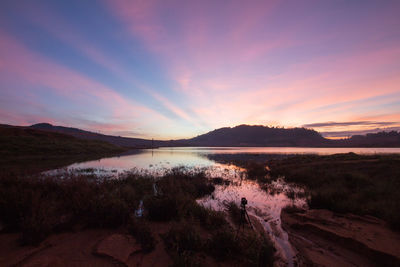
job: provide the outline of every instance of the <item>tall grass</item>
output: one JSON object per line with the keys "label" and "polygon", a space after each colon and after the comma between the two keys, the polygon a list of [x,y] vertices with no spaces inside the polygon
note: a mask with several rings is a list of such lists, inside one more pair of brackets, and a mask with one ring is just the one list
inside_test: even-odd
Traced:
{"label": "tall grass", "polygon": [[[197,207],[196,198],[212,192],[214,188],[204,174],[179,170],[173,170],[161,178],[145,177],[135,173],[128,173],[118,179],[100,179],[92,175],[87,176],[72,172],[61,178],[38,174],[25,177],[6,175],[0,176],[0,219],[9,231],[22,231],[22,242],[32,244],[38,243],[51,233],[60,229],[67,230],[78,224],[88,227],[109,227],[114,228],[128,224],[141,199],[145,199],[146,217],[150,220],[177,220],[188,217],[200,216],[206,225],[209,221],[209,213],[203,214],[194,211],[202,208]],[[160,194],[154,197],[153,188],[155,182],[158,186]]]}
{"label": "tall grass", "polygon": [[[215,211],[199,205],[196,200],[215,191],[212,182],[204,173],[181,168],[169,170],[163,177],[144,176],[134,172],[124,174],[117,179],[102,179],[92,174],[86,176],[80,172],[71,172],[62,178],[42,175],[23,176],[0,176],[0,220],[6,227],[6,231],[21,231],[21,244],[38,244],[50,234],[60,231],[69,231],[77,227],[92,228],[123,228],[140,243],[144,252],[149,252],[154,249],[158,241],[151,227],[152,221],[165,222],[173,227],[163,235],[162,241],[174,261],[174,266],[204,266],[204,255],[211,256],[220,261],[233,261],[244,266],[270,266],[274,258],[274,249],[271,243],[264,237],[253,234],[244,234],[235,239],[235,229],[227,222],[224,212]],[[144,200],[145,211],[143,217],[137,219],[134,214],[141,200]],[[157,194],[154,193],[154,184],[157,188]]]}
{"label": "tall grass", "polygon": [[308,203],[311,208],[323,208],[338,212],[349,212],[361,215],[372,215],[384,219],[390,224],[393,229],[400,230],[400,196],[399,192],[400,184],[400,155],[373,155],[365,156],[349,153],[326,156],[301,156],[280,160],[270,161],[271,174],[275,177],[284,175],[286,181],[296,183],[305,186],[306,190],[310,197]]}

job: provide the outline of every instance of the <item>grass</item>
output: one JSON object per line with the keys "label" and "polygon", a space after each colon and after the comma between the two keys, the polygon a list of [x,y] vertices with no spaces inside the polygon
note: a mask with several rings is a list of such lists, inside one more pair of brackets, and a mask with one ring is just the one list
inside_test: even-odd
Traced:
{"label": "grass", "polygon": [[225,229],[212,235],[211,239],[208,240],[207,247],[208,251],[217,259],[221,261],[228,260],[232,260],[239,263],[244,266],[273,266],[275,249],[270,240],[263,235],[259,235],[253,232],[236,236],[236,234],[231,230]]}
{"label": "grass", "polygon": [[240,208],[235,201],[229,201],[231,202],[224,203],[225,208],[227,211],[232,221],[235,225],[239,225],[241,220],[241,210]]}
{"label": "grass", "polygon": [[[236,230],[228,223],[224,212],[215,211],[197,204],[196,199],[212,193],[214,189],[212,182],[203,172],[193,171],[178,167],[168,172],[162,177],[144,176],[134,172],[124,174],[117,179],[102,179],[92,174],[86,176],[80,172],[71,172],[63,178],[47,176],[39,174],[27,176],[0,174],[0,221],[6,226],[5,230],[21,232],[21,244],[26,245],[38,244],[48,236],[61,231],[72,231],[77,228],[113,228],[124,229],[140,243],[144,252],[151,252],[157,244],[157,238],[149,226],[155,222],[165,222],[172,227],[162,236],[162,241],[173,260],[175,266],[203,266],[205,257],[213,257],[219,261],[234,261],[236,265],[251,266],[270,266],[274,258],[274,249],[271,243],[264,237],[247,233],[235,238]],[[145,217],[135,218],[134,213],[140,201],[144,199]],[[158,194],[154,194],[153,184],[156,184]]]}
{"label": "grass", "polygon": [[58,230],[71,230],[77,224],[87,227],[105,227],[115,228],[128,223],[130,214],[134,211],[142,197],[152,191],[152,181],[132,174],[121,180],[102,180],[77,174],[71,173],[66,177],[62,178],[37,175],[27,177],[13,176],[0,177],[0,219],[9,231],[22,231],[22,236],[21,240],[23,244],[37,244],[50,234]]}
{"label": "grass", "polygon": [[327,156],[305,155],[279,160],[273,160],[268,163],[271,170],[271,175],[275,177],[284,176],[286,181],[295,183],[304,186],[309,197],[308,202],[310,208],[322,208],[344,213],[348,212],[360,215],[371,215],[386,220],[393,229],[400,230],[400,195],[398,189],[400,186],[400,155],[359,155],[352,153],[346,154],[339,154]]}
{"label": "grass", "polygon": [[[120,226],[135,225],[131,218],[140,201],[144,199],[146,220],[153,221],[177,221],[194,218],[206,227],[213,225],[222,225],[225,221],[220,218],[218,213],[207,209],[197,204],[196,199],[212,192],[215,188],[203,173],[190,172],[183,169],[173,169],[160,178],[145,176],[133,172],[125,174],[118,179],[102,179],[92,174],[86,175],[79,172],[71,172],[62,178],[40,174],[27,176],[0,174],[0,220],[9,231],[21,231],[23,244],[37,244],[50,234],[60,229],[69,230],[78,224],[87,227],[100,227],[115,228]],[[154,197],[153,183],[157,184],[158,189],[161,193]]]}

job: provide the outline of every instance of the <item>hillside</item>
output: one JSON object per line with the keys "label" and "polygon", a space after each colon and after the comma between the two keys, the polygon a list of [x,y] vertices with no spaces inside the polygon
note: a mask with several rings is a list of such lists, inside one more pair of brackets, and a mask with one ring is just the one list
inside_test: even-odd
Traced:
{"label": "hillside", "polygon": [[82,139],[93,140],[98,140],[110,143],[115,145],[120,146],[131,148],[150,148],[153,146],[165,146],[167,142],[165,141],[159,141],[155,140],[155,141],[145,139],[124,137],[108,135],[101,134],[83,130],[75,128],[60,126],[54,126],[50,124],[46,123],[33,124],[30,128],[66,134]]}
{"label": "hillside", "polygon": [[125,150],[121,148],[106,142],[95,140],[83,140],[69,135],[24,127],[20,127],[4,125],[0,125],[0,156],[4,159],[2,160],[12,157],[45,156],[49,157],[53,156],[84,155],[88,155],[110,153],[117,153]]}

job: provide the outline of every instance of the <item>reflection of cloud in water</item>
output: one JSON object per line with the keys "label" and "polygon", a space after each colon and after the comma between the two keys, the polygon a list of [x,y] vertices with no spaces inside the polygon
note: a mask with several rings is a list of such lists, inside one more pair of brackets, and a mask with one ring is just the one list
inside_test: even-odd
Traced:
{"label": "reflection of cloud in water", "polygon": [[159,168],[170,168],[179,166],[198,167],[206,167],[215,166],[215,162],[222,163],[226,163],[238,160],[249,160],[264,161],[269,159],[286,157],[290,155],[299,154],[323,154],[346,153],[351,151],[362,154],[369,153],[389,153],[393,152],[393,148],[315,148],[283,147],[276,148],[272,147],[234,147],[236,148],[226,147],[222,148],[216,147],[179,147],[175,148],[170,148],[146,149],[127,152],[119,156],[81,163],[71,165],[72,168],[93,168],[116,169],[121,172],[132,168],[143,169],[148,169],[150,165]]}

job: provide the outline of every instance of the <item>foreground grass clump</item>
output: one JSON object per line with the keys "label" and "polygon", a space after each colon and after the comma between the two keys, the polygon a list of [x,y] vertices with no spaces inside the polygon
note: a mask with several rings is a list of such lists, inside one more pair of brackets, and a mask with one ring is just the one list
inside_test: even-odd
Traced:
{"label": "foreground grass clump", "polygon": [[240,235],[236,238],[234,232],[225,230],[215,233],[209,241],[208,248],[211,254],[218,259],[223,260],[233,259],[239,261],[245,266],[273,266],[275,249],[269,239],[268,239],[263,235],[260,236],[253,232]]}
{"label": "foreground grass clump", "polygon": [[163,237],[164,242],[174,261],[174,266],[204,266],[206,258],[211,256],[217,261],[232,264],[236,266],[273,266],[275,249],[270,240],[264,236],[251,231],[249,232],[241,232],[238,236],[235,229],[229,226],[212,231],[210,235],[205,235],[197,225],[192,222],[174,225]]}
{"label": "foreground grass clump", "polygon": [[[117,179],[101,179],[93,175],[86,176],[79,173],[70,173],[63,177],[52,177],[39,174],[25,177],[6,175],[0,176],[0,220],[9,231],[22,231],[22,244],[36,244],[55,231],[74,229],[78,224],[82,227],[101,227],[114,228],[131,224],[131,218],[139,204],[140,200],[145,199],[146,219],[153,220],[177,220],[188,217],[200,217],[204,224],[209,223],[212,213],[201,213],[195,198],[211,193],[214,189],[204,174],[179,170],[172,170],[163,177],[157,178],[145,176],[135,173],[128,173]],[[157,196],[154,195],[154,184],[158,185],[159,192]]]}
{"label": "foreground grass clump", "polygon": [[[7,230],[21,232],[21,244],[37,244],[53,233],[90,228],[115,228],[133,236],[141,246],[143,252],[149,253],[162,241],[168,253],[172,257],[175,266],[202,266],[206,260],[232,262],[237,265],[250,266],[268,266],[273,260],[274,248],[266,238],[252,233],[242,233],[236,238],[236,231],[227,221],[224,213],[205,208],[197,203],[196,199],[215,191],[211,179],[201,172],[178,168],[168,172],[162,177],[144,176],[135,172],[125,174],[116,179],[105,179],[91,174],[86,176],[79,172],[72,172],[62,177],[52,177],[39,174],[25,177],[17,176],[0,176],[0,220]],[[142,200],[144,204],[143,216],[135,218],[135,212]],[[167,229],[160,233],[157,229],[160,225]]]}
{"label": "foreground grass clump", "polygon": [[12,176],[0,177],[0,219],[9,230],[22,231],[22,243],[33,244],[38,243],[51,233],[55,231],[72,229],[77,224],[87,227],[118,227],[127,223],[130,215],[136,208],[141,198],[147,193],[152,192],[152,180],[131,174],[121,180],[100,180],[90,177],[72,174],[62,178],[39,175],[26,177]]}
{"label": "foreground grass clump", "polygon": [[393,229],[400,230],[400,194],[397,192],[400,187],[400,156],[396,155],[367,155],[363,156],[352,153],[346,154],[339,154],[328,156],[323,156],[307,155],[294,157],[281,160],[270,161],[271,175],[275,177],[284,175],[286,181],[296,183],[305,186],[306,190],[310,197],[308,203],[311,208],[323,208],[338,212],[349,212],[361,215],[372,215],[384,219],[390,224]]}
{"label": "foreground grass clump", "polygon": [[207,216],[211,213],[206,212],[206,215],[201,213],[202,208],[196,203],[196,199],[212,193],[215,189],[211,182],[203,172],[190,171],[183,168],[176,168],[168,172],[160,179],[156,181],[157,194],[146,197],[144,203],[148,213],[149,220],[156,221],[162,221],[179,220],[190,217],[196,217],[206,223],[208,219],[203,216]]}

